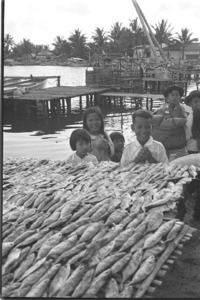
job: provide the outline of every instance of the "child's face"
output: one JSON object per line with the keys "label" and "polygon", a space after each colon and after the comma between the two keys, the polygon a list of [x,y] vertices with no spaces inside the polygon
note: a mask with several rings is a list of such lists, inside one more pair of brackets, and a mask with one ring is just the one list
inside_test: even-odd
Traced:
{"label": "child's face", "polygon": [[81,140],[77,140],[76,145],[76,154],[80,157],[82,158],[90,152],[90,142],[86,142],[86,141],[79,139]]}
{"label": "child's face", "polygon": [[113,143],[115,147],[116,152],[117,151],[123,151],[124,147],[124,142],[123,138],[117,138],[113,140]]}
{"label": "child's face", "polygon": [[166,98],[168,102],[180,101],[181,99],[179,91],[175,90],[174,90],[170,92]]}
{"label": "child's face", "polygon": [[132,130],[135,132],[137,139],[141,145],[144,145],[149,139],[151,135],[152,129],[152,120],[150,119],[146,119],[141,117],[137,117],[136,116],[135,121],[132,125]]}
{"label": "child's face", "polygon": [[86,119],[86,125],[88,126],[89,130],[90,133],[96,135],[94,134],[99,134],[101,125],[101,120],[98,115],[97,113],[92,113],[88,114],[88,115]]}
{"label": "child's face", "polygon": [[200,109],[200,98],[199,97],[195,97],[191,99],[193,100],[190,101],[190,106],[191,106],[193,110],[198,109]]}

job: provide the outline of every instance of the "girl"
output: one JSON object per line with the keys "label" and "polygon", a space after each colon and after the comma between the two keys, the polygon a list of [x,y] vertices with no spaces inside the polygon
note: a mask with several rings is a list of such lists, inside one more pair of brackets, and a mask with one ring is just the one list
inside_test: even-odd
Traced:
{"label": "girl", "polygon": [[90,136],[86,130],[82,129],[77,129],[73,131],[70,137],[70,145],[72,150],[76,152],[70,156],[67,160],[67,163],[71,163],[74,164],[82,162],[86,162],[84,163],[91,162],[98,163],[96,157],[88,153],[91,149],[91,140]]}
{"label": "girl", "polygon": [[190,154],[194,154],[200,152],[200,91],[196,90],[194,91],[193,91],[186,97],[185,102],[191,109],[189,114],[187,118],[186,127],[187,131],[186,132],[188,153]]}
{"label": "girl", "polygon": [[92,107],[87,108],[84,114],[83,119],[83,128],[89,132],[91,139],[91,151],[90,153],[97,157],[98,162],[105,161],[110,161],[112,156],[114,155],[114,146],[111,140],[108,135],[104,130],[104,125],[103,116],[101,111],[99,107],[95,106],[90,106]]}

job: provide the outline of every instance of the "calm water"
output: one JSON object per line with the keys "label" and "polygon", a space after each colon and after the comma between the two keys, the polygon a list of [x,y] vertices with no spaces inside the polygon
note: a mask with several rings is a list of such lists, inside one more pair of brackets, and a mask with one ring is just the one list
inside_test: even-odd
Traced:
{"label": "calm water", "polygon": [[[86,105],[83,98],[83,112],[79,111],[79,98],[73,98],[72,107],[72,113],[70,117],[66,117],[58,128],[57,124],[53,124],[49,133],[45,134],[42,132],[43,128],[43,120],[37,120],[37,122],[26,123],[22,120],[17,126],[12,121],[12,116],[5,121],[3,129],[3,146],[4,156],[27,157],[35,157],[41,159],[45,158],[50,159],[66,159],[69,155],[73,153],[69,145],[69,138],[72,131],[76,128],[82,128],[82,115],[86,107]],[[85,86],[85,78],[86,68],[73,68],[64,66],[4,66],[4,76],[30,76],[31,74],[34,76],[61,76],[61,85],[76,86]],[[130,142],[132,138],[131,125],[131,113],[135,110],[135,106],[131,104],[128,100],[124,105],[123,109],[112,107],[103,111],[106,130],[109,134],[114,131],[121,131],[125,137],[126,144]],[[48,79],[45,87],[57,86],[56,79]]]}
{"label": "calm water", "polygon": [[[4,124],[3,133],[3,142],[4,156],[31,157],[53,159],[66,159],[69,155],[73,153],[69,145],[69,138],[72,131],[76,128],[82,128],[82,114],[84,113],[79,111],[79,99],[73,98],[72,109],[73,110],[70,118],[66,117],[60,129],[56,129],[56,124],[51,128],[51,132],[47,134],[41,134],[43,127],[43,121],[39,120],[35,123],[28,124],[21,121],[16,127],[16,124],[12,123],[12,118]],[[61,76],[61,85],[76,86],[85,86],[85,78],[86,68],[74,68],[58,66],[4,66],[4,76],[30,76],[31,74],[34,76]],[[118,108],[103,111],[104,115],[105,125],[106,130],[109,134],[114,131],[120,131],[125,135],[126,143],[130,142],[132,134],[130,127],[131,121],[131,112],[135,109],[127,102],[122,110]],[[45,87],[56,86],[56,79],[49,79],[47,82]],[[83,112],[85,108],[84,98],[83,101]]]}

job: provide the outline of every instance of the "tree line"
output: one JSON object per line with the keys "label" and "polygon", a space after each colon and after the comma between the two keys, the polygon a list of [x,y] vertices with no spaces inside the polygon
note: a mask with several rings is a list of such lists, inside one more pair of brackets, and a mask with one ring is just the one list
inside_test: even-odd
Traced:
{"label": "tree line", "polygon": [[[133,48],[140,45],[144,46],[145,55],[148,57],[150,55],[151,51],[147,37],[137,18],[129,21],[129,27],[123,27],[121,23],[117,22],[112,25],[110,30],[107,32],[102,28],[96,27],[91,37],[92,41],[88,42],[85,33],[84,35],[78,27],[66,40],[63,36],[56,36],[52,44],[53,49],[51,50],[49,45],[35,45],[28,39],[23,39],[20,43],[16,44],[13,37],[9,33],[4,35],[4,58],[11,58],[15,59],[20,58],[28,59],[29,54],[37,54],[43,50],[52,51],[55,56],[66,55],[68,58],[73,57],[79,57],[85,59],[89,59],[95,54],[101,54],[118,53],[125,54],[132,57],[133,53]],[[184,52],[186,45],[198,41],[198,38],[192,38],[193,33],[190,33],[188,28],[182,28],[180,33],[174,33],[171,24],[168,24],[167,20],[162,19],[161,21],[156,24],[151,26],[154,34],[161,47],[165,44],[169,46],[173,49],[177,48],[182,49],[182,59],[184,56]]]}

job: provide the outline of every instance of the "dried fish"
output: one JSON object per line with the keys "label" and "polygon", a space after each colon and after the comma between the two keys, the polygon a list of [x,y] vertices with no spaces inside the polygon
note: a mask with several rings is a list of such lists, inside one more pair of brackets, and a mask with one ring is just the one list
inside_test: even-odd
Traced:
{"label": "dried fish", "polygon": [[71,276],[70,275],[66,281],[65,280],[62,286],[57,295],[57,297],[65,297],[71,294],[75,289],[80,282],[83,276],[87,269],[86,265],[84,264],[80,264],[74,271]]}
{"label": "dried fish", "polygon": [[94,269],[89,269],[91,270],[88,270],[85,274],[83,278],[77,286],[74,291],[72,295],[70,296],[76,298],[78,297],[81,297],[87,290],[90,286],[92,280],[94,276]]}
{"label": "dried fish", "polygon": [[147,231],[145,232],[148,232],[156,230],[161,224],[163,220],[163,212],[161,211],[162,212],[157,212],[148,214],[148,216],[146,217],[147,227]]}
{"label": "dried fish", "polygon": [[48,285],[50,280],[48,279],[46,279],[42,281],[38,283],[38,282],[33,286],[32,287],[28,293],[27,292],[26,297],[41,297],[46,289]]}
{"label": "dried fish", "polygon": [[17,248],[14,248],[10,253],[7,258],[5,263],[2,268],[2,275],[4,275],[10,272],[10,270],[12,270],[15,266],[18,261],[19,258],[21,253],[21,250]]}
{"label": "dried fish", "polygon": [[113,278],[111,278],[108,283],[106,287],[105,293],[105,297],[108,298],[118,298],[119,290],[118,284],[117,283],[115,279]]}
{"label": "dried fish", "polygon": [[135,219],[128,224],[126,228],[129,229],[127,228],[132,228],[136,227],[143,221],[145,217],[145,213],[140,213]]}
{"label": "dried fish", "polygon": [[133,292],[133,287],[129,285],[124,285],[124,287],[122,291],[119,295],[118,297],[121,298],[132,298]]}
{"label": "dried fish", "polygon": [[29,255],[24,259],[26,260],[23,260],[19,267],[14,273],[14,281],[19,279],[25,272],[29,267],[33,265],[33,263],[35,260],[35,254],[33,253]]}
{"label": "dried fish", "polygon": [[142,280],[144,280],[153,270],[155,266],[155,256],[151,255],[143,262],[140,268],[136,272],[133,277],[131,282],[127,285],[131,285],[141,281]]}
{"label": "dried fish", "polygon": [[146,229],[146,224],[141,224],[138,229],[134,234],[133,232],[133,235],[128,238],[128,239],[123,245],[120,249],[120,251],[123,251],[134,245],[134,244],[138,242],[143,235]]}
{"label": "dried fish", "polygon": [[79,242],[84,242],[89,240],[101,229],[102,225],[102,223],[98,222],[93,222],[95,223],[90,223],[92,224],[88,227],[86,229],[81,236]]}
{"label": "dried fish", "polygon": [[107,257],[100,261],[100,262],[97,266],[95,272],[95,276],[111,266],[113,264],[124,256],[125,256],[126,253],[124,252],[120,252],[122,253],[116,253]]}
{"label": "dried fish", "polygon": [[14,246],[15,245],[14,242],[3,242],[2,245],[2,257],[6,256],[11,250]]}
{"label": "dried fish", "polygon": [[51,282],[49,287],[48,290],[49,297],[51,297],[55,295],[58,292],[70,275],[71,271],[71,268],[69,264],[67,264],[62,266],[61,266],[58,272],[55,276]]}
{"label": "dried fish", "polygon": [[48,257],[56,257],[68,250],[72,248],[75,244],[77,240],[77,235],[72,235],[74,236],[70,237],[66,240],[65,240],[54,247],[52,248],[48,254]]}
{"label": "dried fish", "polygon": [[165,250],[166,246],[166,243],[161,240],[159,243],[154,246],[145,250],[143,256],[143,260],[144,260],[150,256],[152,255],[156,256]]}
{"label": "dried fish", "polygon": [[121,222],[122,219],[126,217],[128,213],[127,212],[127,211],[120,209],[118,209],[112,213],[108,218],[105,224],[106,225],[111,225],[113,223],[117,224]]}
{"label": "dried fish", "polygon": [[122,282],[125,282],[129,277],[135,273],[139,266],[142,261],[143,255],[143,250],[141,249],[137,251],[136,251],[129,262],[128,262],[127,266],[123,269],[122,274]]}
{"label": "dried fish", "polygon": [[130,260],[132,256],[132,255],[133,254],[129,253],[124,256],[118,261],[113,264],[115,265],[112,265],[111,270],[111,271],[113,275],[117,273],[123,269]]}
{"label": "dried fish", "polygon": [[98,276],[94,278],[89,288],[85,294],[81,297],[88,298],[94,298],[98,292],[103,286],[107,281],[111,274],[111,270],[109,269],[105,271]]}
{"label": "dried fish", "polygon": [[130,228],[128,229],[127,229],[123,231],[120,233],[119,234],[115,239],[115,248],[117,248],[121,246],[127,241],[129,237],[133,235],[134,232],[135,234],[135,228]]}
{"label": "dried fish", "polygon": [[171,241],[172,240],[176,237],[178,233],[182,228],[184,224],[183,222],[176,222],[172,229],[170,230],[167,236],[166,241],[167,242]]}
{"label": "dried fish", "polygon": [[57,263],[61,261],[62,260],[66,260],[74,255],[78,253],[86,247],[86,243],[84,242],[82,243],[81,243],[75,246],[71,249],[70,249],[67,251],[63,253],[56,259],[55,263]]}

